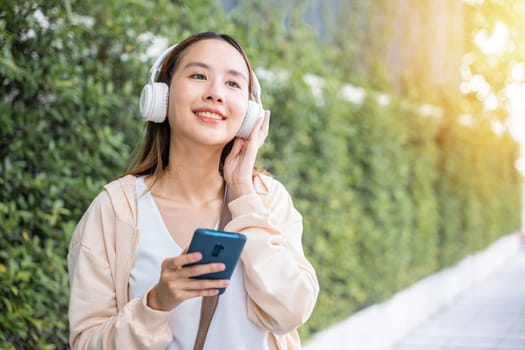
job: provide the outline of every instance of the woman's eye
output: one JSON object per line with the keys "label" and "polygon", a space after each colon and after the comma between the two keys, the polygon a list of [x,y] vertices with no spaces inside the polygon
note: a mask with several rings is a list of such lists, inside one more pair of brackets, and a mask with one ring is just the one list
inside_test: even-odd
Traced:
{"label": "woman's eye", "polygon": [[189,77],[196,79],[205,80],[206,78],[206,76],[202,74],[196,73],[197,74],[193,74]]}
{"label": "woman's eye", "polygon": [[240,88],[240,86],[237,82],[233,81],[228,81],[227,84],[229,86],[237,88]]}

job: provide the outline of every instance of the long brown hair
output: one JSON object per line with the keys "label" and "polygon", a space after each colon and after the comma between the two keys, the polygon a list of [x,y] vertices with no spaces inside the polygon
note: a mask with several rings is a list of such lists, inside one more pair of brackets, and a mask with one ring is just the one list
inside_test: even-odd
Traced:
{"label": "long brown hair", "polygon": [[[134,175],[136,176],[149,175],[153,176],[151,187],[163,173],[168,165],[169,161],[170,129],[167,117],[162,123],[148,122],[145,138],[133,161],[128,169],[123,175]],[[224,40],[235,48],[243,57],[247,65],[249,73],[249,91],[251,98],[254,98],[253,93],[253,70],[250,62],[246,54],[237,41],[230,36],[225,34],[219,34],[212,32],[202,32],[188,37],[174,47],[168,54],[163,61],[161,68],[156,80],[170,85],[172,76],[177,69],[188,48],[200,41],[208,39],[215,39]],[[231,140],[224,148],[221,154],[219,167],[218,171],[223,175],[223,170],[224,160],[231,150],[234,140]]]}

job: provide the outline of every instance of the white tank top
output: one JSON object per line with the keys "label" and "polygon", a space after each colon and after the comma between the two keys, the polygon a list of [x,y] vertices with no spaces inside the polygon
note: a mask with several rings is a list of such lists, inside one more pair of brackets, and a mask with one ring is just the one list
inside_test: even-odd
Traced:
{"label": "white tank top", "polygon": [[[147,190],[143,177],[137,177],[135,193],[136,192],[138,208],[138,219],[137,226],[141,233],[136,249],[134,262],[130,275],[130,298],[142,298],[146,291],[158,282],[160,275],[162,261],[167,258],[180,255],[183,250],[173,239],[168,231],[151,195]],[[256,325],[247,318],[247,295],[244,286],[243,267],[240,261],[235,269],[228,287],[224,293],[220,296],[218,305],[207,335],[204,350],[222,350],[226,349],[243,350],[268,350],[268,331]],[[172,350],[180,350],[193,349],[198,328],[202,298],[193,298],[185,301],[175,308],[169,323],[173,334],[173,341],[167,349]]]}

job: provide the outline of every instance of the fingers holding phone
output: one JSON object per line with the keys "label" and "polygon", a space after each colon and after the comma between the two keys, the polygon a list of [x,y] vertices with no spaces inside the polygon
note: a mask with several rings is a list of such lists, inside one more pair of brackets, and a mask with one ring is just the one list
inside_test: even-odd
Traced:
{"label": "fingers holding phone", "polygon": [[229,285],[229,279],[197,279],[196,277],[203,275],[217,273],[225,270],[225,264],[219,262],[215,263],[199,264],[202,259],[202,255],[199,251],[194,253],[184,253],[177,257],[165,259],[162,264],[159,282],[149,291],[147,299],[148,306],[156,310],[169,311],[185,300],[192,298],[203,296],[208,296],[217,294]]}
{"label": "fingers holding phone", "polygon": [[196,297],[207,296],[224,293],[239,259],[246,241],[246,236],[239,233],[206,229],[197,229],[194,233],[188,250],[183,252],[180,256],[163,260],[159,282],[148,293],[147,302],[150,307],[159,310],[171,310],[185,300]]}

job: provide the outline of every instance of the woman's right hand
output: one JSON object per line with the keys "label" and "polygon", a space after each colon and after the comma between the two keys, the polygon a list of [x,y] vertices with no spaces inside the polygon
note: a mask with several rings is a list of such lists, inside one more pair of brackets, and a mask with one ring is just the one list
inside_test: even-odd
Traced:
{"label": "woman's right hand", "polygon": [[169,311],[171,310],[187,299],[204,296],[209,296],[218,294],[220,288],[226,288],[229,284],[229,280],[196,279],[192,278],[201,275],[221,271],[225,269],[225,265],[222,263],[198,264],[187,267],[185,265],[197,262],[203,258],[200,252],[188,254],[184,253],[177,257],[165,259],[162,264],[159,282],[148,292],[147,301],[148,306],[156,310]]}

